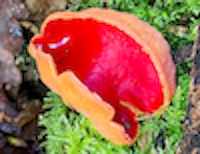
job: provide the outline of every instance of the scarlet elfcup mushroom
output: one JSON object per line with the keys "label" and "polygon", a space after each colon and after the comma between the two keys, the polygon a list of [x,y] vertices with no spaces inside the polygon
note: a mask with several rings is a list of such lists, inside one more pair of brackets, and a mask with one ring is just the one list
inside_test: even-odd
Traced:
{"label": "scarlet elfcup mushroom", "polygon": [[140,127],[136,119],[139,114],[149,115],[155,113],[161,113],[170,101],[176,89],[175,76],[175,67],[170,54],[170,47],[163,37],[156,29],[133,15],[108,9],[91,8],[86,10],[77,12],[58,12],[50,15],[44,22],[41,28],[41,34],[34,37],[30,43],[28,49],[29,53],[35,58],[42,81],[51,89],[61,96],[66,105],[70,106],[87,117],[91,121],[98,132],[107,139],[116,144],[131,145],[136,141]]}

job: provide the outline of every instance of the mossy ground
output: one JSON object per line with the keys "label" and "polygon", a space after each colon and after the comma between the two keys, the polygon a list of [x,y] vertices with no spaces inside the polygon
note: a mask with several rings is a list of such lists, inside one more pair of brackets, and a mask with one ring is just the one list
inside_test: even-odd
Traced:
{"label": "mossy ground", "polygon": [[[191,65],[189,56],[184,58],[181,64],[176,64],[177,68],[177,91],[171,103],[163,115],[150,120],[143,121],[141,124],[141,131],[137,143],[130,147],[117,146],[103,139],[92,127],[91,123],[83,116],[74,112],[66,107],[58,96],[52,92],[44,99],[45,103],[43,107],[49,110],[40,118],[39,126],[46,126],[47,129],[40,134],[40,138],[45,136],[46,140],[41,144],[45,149],[48,154],[114,154],[118,153],[121,154],[144,154],[148,153],[155,154],[174,154],[182,137],[183,131],[183,122],[186,114],[189,78],[189,72]],[[106,2],[101,0],[68,1],[69,10],[75,11],[85,9],[89,7],[106,7],[132,13],[154,26],[163,34],[170,44],[171,46],[172,53],[183,46],[192,45],[195,38],[195,27],[199,22],[198,18],[200,11],[200,2],[193,0],[185,0],[184,2],[181,0],[168,0],[164,2],[158,0],[152,5],[150,5],[148,0],[141,1],[139,0],[107,0]],[[184,28],[184,31],[180,32],[180,27]]]}

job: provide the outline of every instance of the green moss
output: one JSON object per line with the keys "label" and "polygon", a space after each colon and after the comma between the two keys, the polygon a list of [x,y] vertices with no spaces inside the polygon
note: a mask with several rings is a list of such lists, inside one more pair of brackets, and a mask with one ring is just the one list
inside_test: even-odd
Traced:
{"label": "green moss", "polygon": [[[42,143],[42,146],[46,148],[46,153],[51,154],[62,154],[66,153],[71,154],[117,154],[115,153],[124,154],[133,154],[144,154],[148,153],[157,154],[174,154],[176,150],[183,133],[183,122],[186,112],[188,87],[189,83],[189,74],[184,71],[186,69],[191,67],[191,63],[187,62],[185,64],[177,67],[177,90],[172,102],[161,117],[155,117],[154,119],[143,121],[141,124],[141,129],[140,136],[137,143],[131,147],[116,146],[105,140],[94,130],[90,122],[81,115],[69,110],[63,103],[59,97],[52,92],[44,99],[44,108],[49,109],[40,119],[39,126],[44,126],[47,128],[40,134],[40,138],[45,136],[47,140]],[[106,7],[128,12],[134,14],[157,28],[166,38],[170,44],[173,51],[179,48],[183,45],[192,44],[195,38],[195,33],[194,28],[200,20],[196,17],[200,14],[199,3],[195,0],[185,0],[184,2],[181,0],[167,0],[163,4],[161,0],[157,0],[153,6],[150,6],[147,0],[142,1],[138,0],[107,0],[107,3]],[[68,10],[81,10],[90,7],[105,7],[103,0],[82,0],[72,4]],[[187,26],[190,28],[186,33],[178,35],[169,32],[169,27],[180,25]],[[147,143],[142,145],[142,141],[146,133],[148,133],[147,139]],[[166,147],[163,149],[163,144]]]}
{"label": "green moss", "polygon": [[52,92],[48,92],[48,97],[45,98],[45,103],[43,107],[45,109],[51,109],[45,113],[40,119],[39,126],[44,126],[47,128],[39,136],[40,139],[46,136],[46,141],[40,145],[46,148],[46,153],[51,154],[65,154],[63,153],[72,154],[88,154],[86,153],[94,154],[99,153],[104,154],[110,154],[121,153],[128,154],[130,151],[130,149],[120,146],[116,146],[109,142],[104,140],[94,129],[88,119],[81,115],[70,110],[66,107],[62,101],[59,96]]}

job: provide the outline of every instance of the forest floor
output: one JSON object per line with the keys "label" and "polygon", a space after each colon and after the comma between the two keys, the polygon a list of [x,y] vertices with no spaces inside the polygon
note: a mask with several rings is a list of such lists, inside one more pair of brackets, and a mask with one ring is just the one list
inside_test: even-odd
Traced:
{"label": "forest floor", "polygon": [[[157,1],[146,0],[142,2],[138,0],[55,0],[22,0],[1,0],[0,8],[0,82],[1,86],[0,91],[0,154],[34,154],[38,153],[59,154],[66,153],[66,150],[70,154],[94,153],[98,152],[99,154],[108,153],[129,153],[144,154],[148,153],[155,154],[174,154],[178,148],[183,135],[184,123],[187,114],[188,98],[188,90],[193,57],[191,56],[193,44],[196,37],[196,28],[199,23],[200,9],[200,3],[192,0],[186,0],[183,2],[179,0]],[[146,121],[141,122],[142,127],[139,138],[137,143],[130,147],[116,146],[109,142],[104,140],[91,126],[90,122],[81,115],[70,109],[66,108],[58,96],[45,87],[41,81],[35,65],[34,61],[27,52],[27,47],[31,38],[38,33],[43,20],[50,14],[54,12],[67,10],[74,11],[82,10],[89,7],[111,8],[121,11],[126,11],[134,14],[145,21],[154,26],[161,32],[168,41],[171,46],[172,54],[177,70],[177,90],[172,102],[162,116]],[[61,130],[62,126],[56,126],[51,130],[51,126],[60,119],[65,124],[63,125],[72,131]],[[61,139],[67,133],[76,134],[75,139],[65,138],[58,143],[60,145],[55,144],[56,140]],[[71,120],[77,122],[76,128],[69,120],[66,124],[66,113],[69,113]],[[83,145],[82,141],[80,146],[74,146],[74,143],[79,142],[80,138],[86,139]],[[81,131],[85,131],[86,128],[93,133],[84,135]],[[194,144],[199,142],[198,138],[193,138]],[[56,106],[61,110],[52,110]],[[57,136],[55,132],[61,132]]]}

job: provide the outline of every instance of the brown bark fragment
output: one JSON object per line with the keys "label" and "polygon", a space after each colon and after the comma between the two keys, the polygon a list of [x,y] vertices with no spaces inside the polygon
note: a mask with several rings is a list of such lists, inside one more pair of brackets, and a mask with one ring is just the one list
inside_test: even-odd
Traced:
{"label": "brown bark fragment", "polygon": [[179,154],[199,154],[200,152],[200,28],[198,25],[197,33],[197,37],[195,42],[194,45],[192,53],[193,63],[193,67],[192,67],[190,83],[189,92],[188,105],[186,118],[184,124],[184,134],[179,147],[176,153]]}

